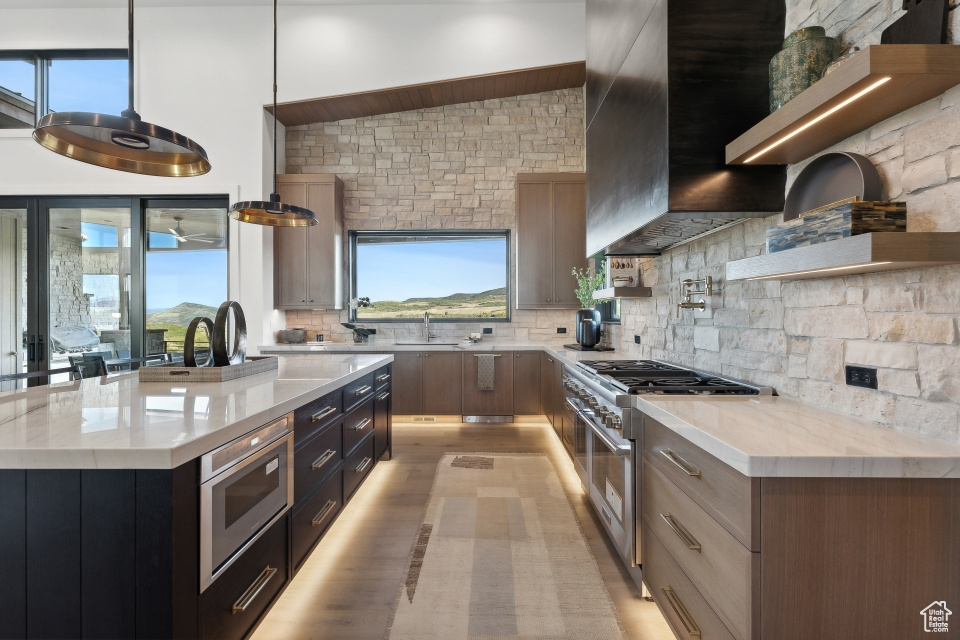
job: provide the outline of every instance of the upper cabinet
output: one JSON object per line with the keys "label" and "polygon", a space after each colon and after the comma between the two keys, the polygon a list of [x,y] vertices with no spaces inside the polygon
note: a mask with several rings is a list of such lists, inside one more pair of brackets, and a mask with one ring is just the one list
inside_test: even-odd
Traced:
{"label": "upper cabinet", "polygon": [[274,228],[274,301],[276,309],[301,309],[305,308],[344,309],[343,270],[344,257],[343,246],[343,183],[337,176],[326,174],[310,175],[278,175],[278,189],[282,202],[308,208],[317,215],[319,224],[309,227]]}
{"label": "upper cabinet", "polygon": [[561,173],[557,174],[518,174],[516,185],[517,217],[517,309],[544,309],[581,308],[575,295],[576,283],[571,272],[573,268],[586,266],[586,188],[584,173]]}

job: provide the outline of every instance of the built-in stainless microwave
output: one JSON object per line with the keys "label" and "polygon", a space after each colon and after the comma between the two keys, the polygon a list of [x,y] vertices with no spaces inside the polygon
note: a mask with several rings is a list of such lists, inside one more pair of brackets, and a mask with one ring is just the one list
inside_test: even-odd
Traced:
{"label": "built-in stainless microwave", "polygon": [[245,435],[201,457],[200,498],[200,586],[201,593],[246,550],[272,524],[283,515],[293,502],[293,446],[292,415],[288,415]]}

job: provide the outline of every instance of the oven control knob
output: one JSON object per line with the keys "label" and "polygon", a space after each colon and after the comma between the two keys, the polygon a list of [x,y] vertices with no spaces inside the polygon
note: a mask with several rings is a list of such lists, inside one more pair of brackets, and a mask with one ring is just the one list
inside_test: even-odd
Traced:
{"label": "oven control knob", "polygon": [[607,415],[608,411],[603,405],[597,405],[593,407],[593,412],[595,416],[603,418],[606,413]]}
{"label": "oven control knob", "polygon": [[587,405],[592,408],[596,408],[599,404],[598,400],[594,397],[592,396],[588,396],[586,400]]}
{"label": "oven control knob", "polygon": [[577,389],[577,394],[580,399],[585,401],[589,396],[589,392],[586,389],[582,388],[578,388],[580,389]]}
{"label": "oven control knob", "polygon": [[622,430],[622,421],[620,417],[611,413],[605,418],[605,422],[607,427],[612,428],[616,430]]}

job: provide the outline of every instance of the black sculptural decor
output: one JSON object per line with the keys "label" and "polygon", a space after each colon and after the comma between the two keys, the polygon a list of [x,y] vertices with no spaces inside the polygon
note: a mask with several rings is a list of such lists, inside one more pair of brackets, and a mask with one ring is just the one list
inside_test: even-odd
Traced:
{"label": "black sculptural decor", "polygon": [[[236,301],[226,301],[221,304],[213,321],[205,317],[197,317],[192,320],[187,329],[184,345],[184,365],[188,367],[206,367],[211,366],[222,367],[243,363],[246,358],[246,326],[244,312]],[[210,346],[207,350],[205,359],[201,362],[197,361],[196,339],[199,327],[204,327]],[[226,334],[231,310],[234,317],[232,339],[228,341]]]}

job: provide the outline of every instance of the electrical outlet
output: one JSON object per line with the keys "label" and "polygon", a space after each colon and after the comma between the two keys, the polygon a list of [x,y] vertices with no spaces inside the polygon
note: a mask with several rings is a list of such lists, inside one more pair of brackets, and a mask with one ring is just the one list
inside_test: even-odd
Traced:
{"label": "electrical outlet", "polygon": [[488,335],[493,333],[493,328],[485,327],[482,330],[483,334],[487,334]]}
{"label": "electrical outlet", "polygon": [[641,336],[635,334],[634,336],[634,340],[635,344],[641,344]]}
{"label": "electrical outlet", "polygon": [[559,334],[565,334],[568,332],[567,331],[566,327],[557,327],[556,331],[558,335]]}
{"label": "electrical outlet", "polygon": [[872,368],[847,365],[845,368],[846,380],[846,384],[850,386],[854,386],[872,389],[878,389],[877,368]]}

